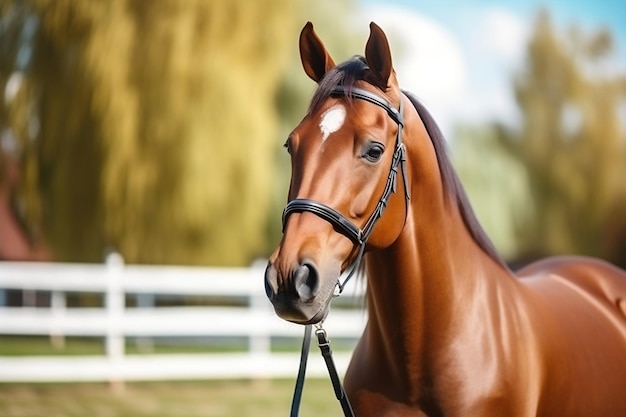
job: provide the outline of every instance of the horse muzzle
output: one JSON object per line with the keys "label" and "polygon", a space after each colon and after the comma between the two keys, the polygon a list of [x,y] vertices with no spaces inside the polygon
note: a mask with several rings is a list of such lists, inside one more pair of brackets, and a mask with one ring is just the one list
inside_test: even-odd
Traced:
{"label": "horse muzzle", "polygon": [[329,283],[323,280],[319,270],[313,262],[308,261],[282,272],[270,261],[265,272],[265,285],[266,295],[273,305],[277,315],[285,320],[299,324],[314,324],[323,320],[328,313],[329,306],[337,279]]}

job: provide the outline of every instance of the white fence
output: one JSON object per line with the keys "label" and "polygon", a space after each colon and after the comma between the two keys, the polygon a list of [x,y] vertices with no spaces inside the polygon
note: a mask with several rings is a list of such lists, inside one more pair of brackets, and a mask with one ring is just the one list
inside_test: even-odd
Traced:
{"label": "white fence", "polygon": [[[295,377],[299,361],[299,353],[276,353],[271,350],[272,338],[283,337],[301,338],[303,328],[277,318],[263,291],[263,267],[230,268],[165,267],[124,265],[119,256],[112,256],[105,265],[0,262],[0,335],[45,335],[56,341],[73,336],[97,336],[106,339],[106,354],[99,356],[0,356],[0,382],[89,381],[110,381],[172,379],[257,378]],[[135,337],[195,337],[220,338],[245,337],[249,340],[247,352],[231,353],[163,354],[140,354],[130,355],[125,352],[125,340]],[[148,298],[161,295],[234,297],[246,300],[242,307],[206,306],[157,307],[150,303],[136,307],[126,307],[126,296],[138,294]],[[325,324],[329,337],[357,339],[362,331],[367,317],[363,309],[333,309]],[[29,291],[48,291],[51,295],[50,307],[7,307],[3,301],[6,289]],[[104,306],[97,308],[68,308],[66,294],[93,293],[104,295]],[[309,376],[325,376],[327,371],[314,346],[309,363]],[[350,354],[339,352],[334,355],[340,372],[345,372]],[[358,297],[356,289],[348,293]]]}

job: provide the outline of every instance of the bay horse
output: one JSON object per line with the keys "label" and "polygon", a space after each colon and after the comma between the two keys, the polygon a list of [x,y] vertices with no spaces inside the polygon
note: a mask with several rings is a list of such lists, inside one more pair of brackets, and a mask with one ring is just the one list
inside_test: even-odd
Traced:
{"label": "bay horse", "polygon": [[345,377],[345,389],[357,417],[372,416],[626,416],[626,272],[603,261],[580,257],[556,257],[536,262],[514,274],[500,258],[474,216],[460,182],[446,154],[445,141],[431,115],[415,97],[399,88],[386,35],[372,22],[364,55],[336,65],[309,21],[302,30],[299,43],[301,59],[306,74],[319,85],[305,117],[291,133],[285,146],[291,157],[292,173],[287,206],[283,215],[283,238],[270,258],[265,274],[265,289],[278,317],[299,324],[318,323],[325,318],[342,272],[357,267],[362,255],[366,271],[368,322],[354,352]]}

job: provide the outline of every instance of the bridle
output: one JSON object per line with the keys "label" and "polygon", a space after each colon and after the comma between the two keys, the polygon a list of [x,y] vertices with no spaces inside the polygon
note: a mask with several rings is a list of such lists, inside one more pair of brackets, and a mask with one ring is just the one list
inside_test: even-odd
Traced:
{"label": "bridle", "polygon": [[406,148],[402,140],[402,130],[404,126],[401,100],[397,109],[385,99],[369,91],[359,88],[347,88],[343,86],[336,86],[330,94],[337,96],[342,95],[363,100],[383,108],[387,113],[398,125],[394,152],[385,188],[374,210],[361,229],[342,214],[328,205],[314,200],[299,198],[289,201],[282,214],[282,225],[284,233],[289,216],[293,213],[310,212],[327,221],[358,246],[358,253],[350,268],[346,268],[350,271],[342,283],[338,278],[337,284],[340,295],[346,284],[358,269],[362,259],[367,241],[371,234],[377,221],[381,218],[389,199],[390,195],[396,191],[396,179],[399,167],[401,169],[407,205],[410,197],[406,172]]}
{"label": "bridle", "polygon": [[[385,99],[364,89],[338,86],[333,89],[331,95],[349,97],[363,100],[383,108],[387,113],[398,125],[394,150],[389,173],[384,190],[374,210],[362,228],[358,227],[338,211],[323,203],[309,199],[297,198],[289,201],[283,212],[282,219],[283,234],[289,217],[292,213],[310,212],[330,223],[333,227],[346,236],[358,247],[358,253],[351,266],[345,269],[350,271],[342,283],[338,277],[337,286],[341,295],[347,283],[359,268],[365,249],[366,244],[373,230],[376,223],[382,216],[391,194],[396,192],[397,173],[400,168],[402,175],[407,209],[410,196],[406,171],[406,148],[402,140],[402,131],[404,124],[401,99],[397,109]],[[316,334],[320,350],[327,366],[336,397],[339,401],[346,417],[354,417],[350,403],[344,391],[333,361],[329,342],[321,325],[316,325]],[[309,323],[305,327],[300,364],[293,397],[290,416],[297,417],[305,376],[312,327]]]}

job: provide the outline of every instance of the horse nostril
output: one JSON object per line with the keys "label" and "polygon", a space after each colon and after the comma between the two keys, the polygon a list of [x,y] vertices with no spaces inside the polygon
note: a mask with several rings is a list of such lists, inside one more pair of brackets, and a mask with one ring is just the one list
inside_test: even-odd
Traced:
{"label": "horse nostril", "polygon": [[319,276],[316,268],[311,264],[306,263],[300,266],[295,272],[293,278],[294,287],[299,297],[302,301],[309,301],[314,298],[318,290],[319,284]]}
{"label": "horse nostril", "polygon": [[269,263],[265,271],[265,278],[264,283],[266,295],[270,301],[274,299],[274,296],[277,292],[277,272],[275,268]]}

